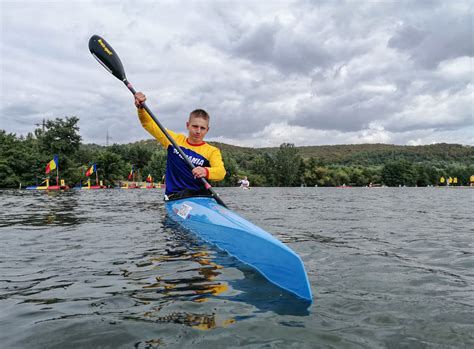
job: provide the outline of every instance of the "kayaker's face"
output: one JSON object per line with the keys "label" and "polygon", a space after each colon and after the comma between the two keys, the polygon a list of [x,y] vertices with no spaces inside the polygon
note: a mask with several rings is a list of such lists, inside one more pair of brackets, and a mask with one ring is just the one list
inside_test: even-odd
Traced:
{"label": "kayaker's face", "polygon": [[209,130],[209,125],[208,120],[206,120],[200,117],[191,117],[187,123],[186,121],[186,126],[189,132],[189,136],[188,138],[189,142],[193,144],[197,144],[202,143],[205,136]]}

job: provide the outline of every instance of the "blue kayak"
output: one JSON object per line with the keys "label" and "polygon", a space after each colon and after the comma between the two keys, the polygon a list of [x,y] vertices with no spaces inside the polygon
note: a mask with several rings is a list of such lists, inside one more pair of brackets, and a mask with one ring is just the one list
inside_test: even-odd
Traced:
{"label": "blue kayak", "polygon": [[170,217],[186,229],[194,233],[204,240],[215,245],[220,249],[225,251],[242,262],[254,268],[272,283],[310,302],[312,301],[312,296],[308,278],[301,259],[294,251],[270,234],[226,208],[220,205],[213,199],[209,197],[192,197],[171,201],[166,201],[165,205]]}

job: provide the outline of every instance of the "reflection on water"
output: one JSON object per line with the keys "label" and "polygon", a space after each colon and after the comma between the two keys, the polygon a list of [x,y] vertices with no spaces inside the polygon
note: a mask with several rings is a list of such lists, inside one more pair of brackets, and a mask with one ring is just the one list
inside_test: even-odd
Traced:
{"label": "reflection on water", "polygon": [[209,297],[216,296],[229,290],[227,282],[215,279],[221,274],[218,270],[224,267],[212,261],[213,257],[209,250],[202,250],[207,246],[200,245],[194,240],[189,240],[189,235],[177,230],[170,220],[166,220],[167,225],[165,225],[163,231],[175,236],[176,240],[172,243],[168,242],[162,254],[147,254],[145,261],[136,262],[130,269],[121,268],[122,275],[132,283],[139,285],[140,289],[130,292],[128,296],[143,303],[154,304],[141,314],[128,315],[123,318],[141,321],[178,323],[202,330],[206,330],[218,327],[225,327],[236,321],[231,318],[221,318],[215,314],[202,314],[183,312],[167,312],[164,308],[167,303],[179,301],[190,301],[200,303],[208,301]]}
{"label": "reflection on water", "polygon": [[[47,228],[48,225],[58,225],[63,226],[79,224],[80,220],[75,215],[75,209],[78,205],[77,201],[78,195],[73,191],[66,192],[56,191],[46,191],[30,192],[16,191],[9,195],[2,195],[2,200],[6,200],[2,205],[8,208],[11,213],[7,216],[5,211],[0,214],[0,227],[23,226],[27,226]],[[35,200],[27,200],[33,198]]]}
{"label": "reflection on water", "polygon": [[[381,189],[332,190],[321,188],[256,188],[250,192],[225,187],[219,191],[232,209],[272,233],[299,253],[305,263],[315,300],[311,306],[270,283],[255,271],[183,230],[166,218],[160,191],[123,190],[51,192],[0,191],[0,343],[5,347],[61,348],[67,347],[142,348],[167,347],[299,347],[467,347],[473,344],[472,312],[474,298],[472,235],[474,231],[469,205],[472,201],[469,191]],[[451,210],[442,210],[449,201]]]}

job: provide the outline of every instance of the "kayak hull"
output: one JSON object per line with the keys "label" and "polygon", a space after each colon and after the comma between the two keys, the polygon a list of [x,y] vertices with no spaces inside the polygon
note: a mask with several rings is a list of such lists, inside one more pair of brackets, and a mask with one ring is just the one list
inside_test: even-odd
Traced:
{"label": "kayak hull", "polygon": [[274,284],[310,302],[313,300],[308,279],[301,258],[287,246],[270,234],[257,226],[217,203],[214,199],[207,197],[193,197],[172,201],[167,201],[165,205],[169,215],[172,219],[188,230],[194,233],[204,240],[215,245],[220,249],[225,251],[242,262],[252,267],[258,271],[267,279]]}

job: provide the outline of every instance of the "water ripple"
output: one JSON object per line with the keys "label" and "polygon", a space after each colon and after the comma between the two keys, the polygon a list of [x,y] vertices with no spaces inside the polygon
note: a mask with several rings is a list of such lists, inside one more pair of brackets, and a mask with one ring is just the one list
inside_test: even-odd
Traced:
{"label": "water ripple", "polygon": [[338,347],[474,347],[472,312],[474,305],[474,265],[472,239],[471,190],[457,191],[414,188],[377,189],[357,188],[340,190],[328,188],[258,188],[244,192],[236,188],[218,188],[230,208],[272,233],[295,250],[304,261],[315,299],[311,307],[273,285],[249,267],[182,230],[166,218],[159,191],[121,190],[44,193],[13,190],[1,191],[0,230],[0,342],[6,347],[62,348],[67,347],[177,347],[207,348],[212,346],[297,348]]}

